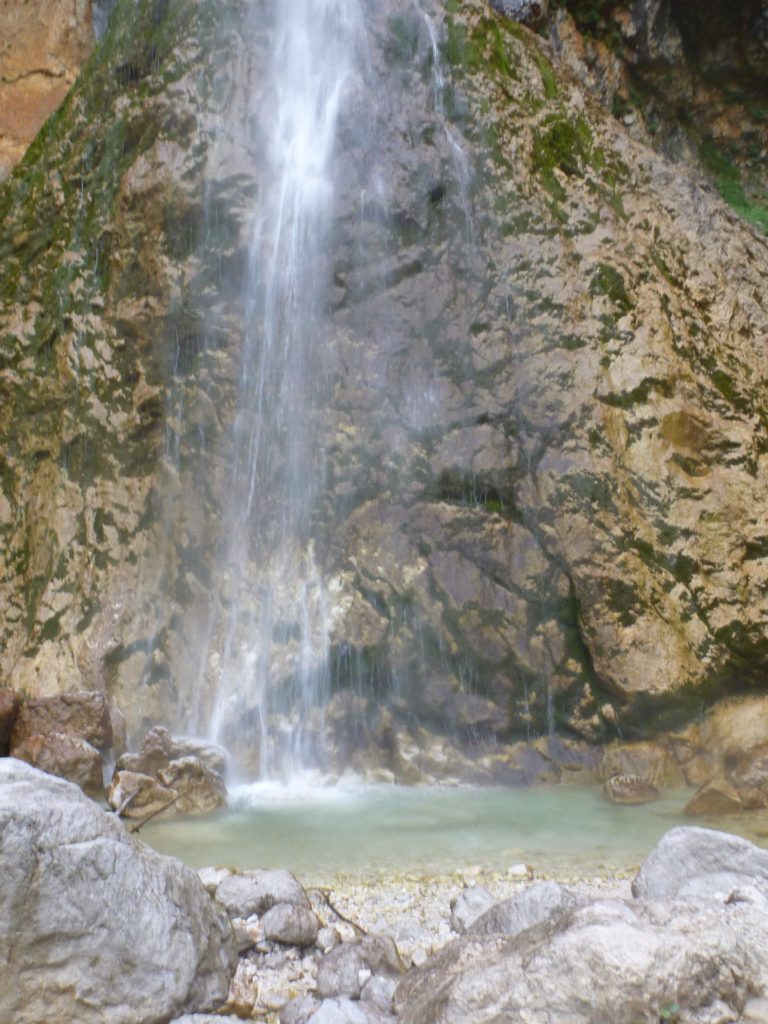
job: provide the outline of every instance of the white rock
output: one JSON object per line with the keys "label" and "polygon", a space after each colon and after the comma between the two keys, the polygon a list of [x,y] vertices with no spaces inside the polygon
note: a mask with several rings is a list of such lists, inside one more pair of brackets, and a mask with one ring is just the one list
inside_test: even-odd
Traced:
{"label": "white rock", "polygon": [[196,874],[174,859],[161,856],[127,833],[120,822],[87,799],[77,787],[8,757],[0,761],[0,1020],[22,1024],[143,1024],[180,1016],[187,1011],[215,1010],[224,1000],[236,959],[229,920],[208,895]]}

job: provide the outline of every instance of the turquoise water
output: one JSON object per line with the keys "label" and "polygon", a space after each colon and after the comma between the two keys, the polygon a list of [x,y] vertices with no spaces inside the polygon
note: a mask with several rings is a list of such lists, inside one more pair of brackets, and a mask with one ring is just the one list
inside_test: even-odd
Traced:
{"label": "turquoise water", "polygon": [[140,835],[158,851],[179,857],[191,866],[217,865],[241,868],[285,867],[305,878],[320,879],[342,873],[357,875],[381,871],[444,872],[474,866],[502,870],[523,861],[543,873],[602,873],[638,866],[664,831],[678,824],[698,824],[738,832],[763,846],[768,845],[768,814],[693,821],[682,814],[690,791],[665,791],[657,803],[632,807],[618,806],[606,801],[599,787],[457,788],[373,786],[324,787],[307,785],[288,788],[265,783],[233,791],[231,808],[203,818],[173,819],[147,824]]}

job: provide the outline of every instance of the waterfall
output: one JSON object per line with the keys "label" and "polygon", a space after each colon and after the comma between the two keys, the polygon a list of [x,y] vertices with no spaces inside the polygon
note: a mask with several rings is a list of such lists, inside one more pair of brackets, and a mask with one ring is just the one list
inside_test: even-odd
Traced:
{"label": "waterfall", "polygon": [[[253,98],[251,148],[259,158],[259,188],[251,218],[239,408],[234,431],[234,469],[227,504],[229,544],[224,556],[222,599],[226,608],[212,738],[229,744],[232,732],[248,732],[247,743],[257,750],[260,775],[287,774],[306,760],[304,728],[313,709],[321,705],[327,676],[327,601],[310,534],[313,507],[323,472],[323,453],[317,439],[315,418],[328,389],[323,358],[322,311],[327,283],[326,251],[334,193],[332,166],[339,116],[354,86],[355,66],[360,47],[361,14],[356,0],[294,0],[274,4],[270,66]],[[252,4],[252,17],[264,18],[263,6]]]}

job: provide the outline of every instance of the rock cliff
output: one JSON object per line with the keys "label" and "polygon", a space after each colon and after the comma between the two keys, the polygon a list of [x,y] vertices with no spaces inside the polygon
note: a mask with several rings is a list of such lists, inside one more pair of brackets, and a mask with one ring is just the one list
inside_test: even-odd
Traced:
{"label": "rock cliff", "polygon": [[[329,664],[332,714],[312,727],[335,729],[336,750],[387,749],[415,720],[457,741],[526,737],[557,728],[590,740],[648,734],[688,719],[717,694],[764,687],[768,660],[766,368],[768,364],[768,240],[718,196],[696,162],[670,159],[621,109],[607,109],[597,77],[559,31],[552,43],[478,1],[395,3],[367,11],[371,71],[356,116],[341,126],[332,243],[319,271],[330,284],[320,370],[329,400],[311,414],[324,469],[310,533],[332,602]],[[211,708],[230,582],[218,572],[236,418],[250,209],[260,184],[259,154],[248,149],[260,111],[259,72],[268,40],[243,3],[229,4],[226,18],[208,1],[118,0],[109,32],[77,85],[0,192],[0,538],[0,682],[40,695],[81,686],[107,691],[134,735],[155,722],[201,728]],[[387,186],[368,208],[359,204],[373,165]],[[289,653],[302,623],[288,622],[273,646]]]}

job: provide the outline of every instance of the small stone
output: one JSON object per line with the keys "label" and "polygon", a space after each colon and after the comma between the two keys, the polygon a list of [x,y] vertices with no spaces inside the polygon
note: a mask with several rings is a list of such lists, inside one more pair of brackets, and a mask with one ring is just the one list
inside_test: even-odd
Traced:
{"label": "small stone", "polygon": [[319,929],[316,942],[319,949],[326,953],[335,947],[340,940],[336,929],[328,926]]}
{"label": "small stone", "polygon": [[465,890],[451,901],[451,916],[450,921],[451,927],[457,934],[463,934],[470,926],[477,919],[498,901],[486,888],[479,886],[474,886]]}

